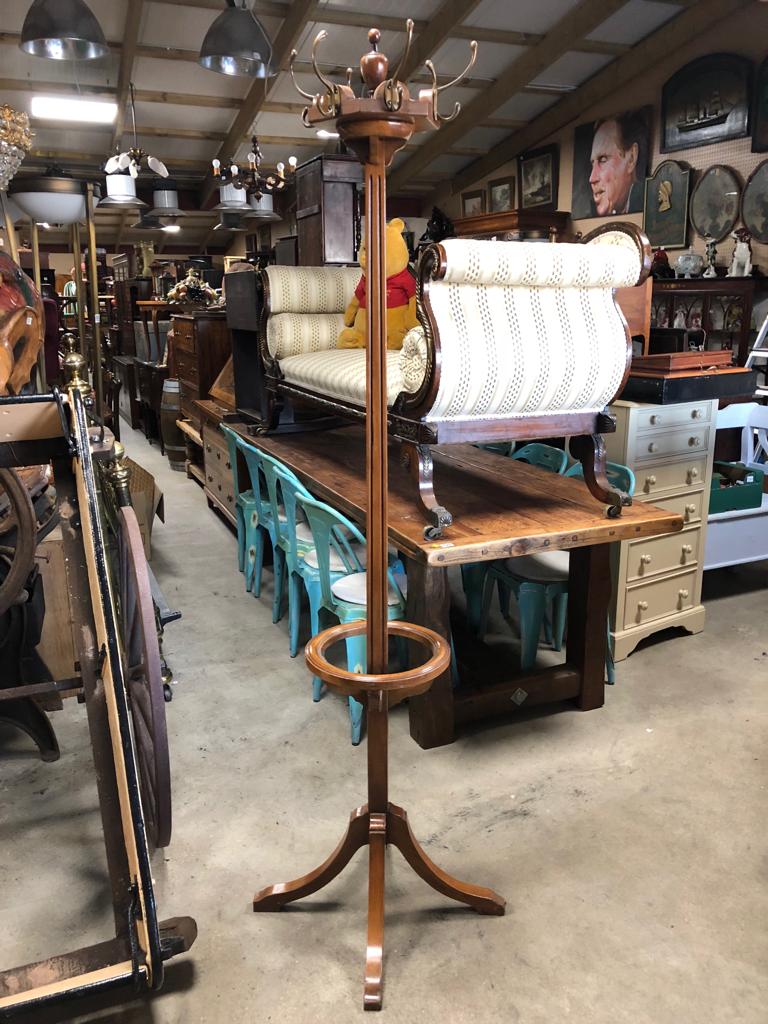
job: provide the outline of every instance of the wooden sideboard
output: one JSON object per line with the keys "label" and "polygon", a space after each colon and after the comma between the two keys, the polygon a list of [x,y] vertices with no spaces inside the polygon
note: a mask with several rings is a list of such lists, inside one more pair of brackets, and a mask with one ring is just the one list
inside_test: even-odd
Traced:
{"label": "wooden sideboard", "polygon": [[298,239],[298,264],[304,266],[341,265],[356,263],[359,242],[360,222],[358,203],[358,188],[362,182],[362,169],[356,157],[337,155],[320,155],[299,166],[296,171],[296,219]]}
{"label": "wooden sideboard", "polygon": [[555,229],[559,241],[571,240],[565,234],[570,218],[570,213],[559,211],[544,212],[533,210],[514,210],[498,213],[493,213],[461,218],[453,221],[456,237],[484,239],[513,240],[519,238],[548,237],[551,229]]}
{"label": "wooden sideboard", "polygon": [[196,401],[207,396],[215,380],[232,354],[230,335],[224,311],[203,310],[172,315],[173,340],[172,344],[175,373],[180,382],[182,416],[193,422],[200,433],[201,427],[201,417]]}
{"label": "wooden sideboard", "polygon": [[616,432],[604,435],[609,460],[629,466],[636,475],[635,502],[648,502],[684,517],[683,532],[622,542],[613,547],[613,603],[611,613],[611,638],[615,661],[626,659],[640,640],[663,629],[678,625],[695,634],[704,628],[705,610],[701,603],[702,577],[718,403],[717,399],[661,406],[619,400],[609,408],[617,422]]}

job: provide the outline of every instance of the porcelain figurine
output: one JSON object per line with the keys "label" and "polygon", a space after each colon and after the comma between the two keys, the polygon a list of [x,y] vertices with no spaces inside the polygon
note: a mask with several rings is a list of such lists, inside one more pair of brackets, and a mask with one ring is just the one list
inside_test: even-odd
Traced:
{"label": "porcelain figurine", "polygon": [[717,277],[716,262],[717,253],[715,240],[710,236],[706,236],[706,253],[707,267],[702,276],[709,279]]}
{"label": "porcelain figurine", "polygon": [[678,278],[684,278],[688,279],[701,276],[702,271],[704,267],[704,259],[702,255],[694,251],[692,247],[679,255],[675,263],[675,269]]}
{"label": "porcelain figurine", "polygon": [[747,277],[752,275],[751,233],[745,228],[739,228],[731,233],[735,243],[731,264],[727,276],[730,277]]}
{"label": "porcelain figurine", "polygon": [[664,247],[660,247],[654,251],[652,260],[651,273],[654,279],[669,279],[675,277],[675,273],[670,265],[668,255]]}

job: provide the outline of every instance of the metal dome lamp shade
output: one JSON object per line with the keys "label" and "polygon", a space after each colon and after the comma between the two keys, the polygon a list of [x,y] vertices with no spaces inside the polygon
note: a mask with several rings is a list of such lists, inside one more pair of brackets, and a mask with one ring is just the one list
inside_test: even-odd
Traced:
{"label": "metal dome lamp shade", "polygon": [[153,182],[153,207],[147,216],[156,218],[161,225],[166,226],[174,225],[178,219],[186,216],[186,212],[179,208],[178,195],[176,182],[170,179],[160,179]]}
{"label": "metal dome lamp shade", "polygon": [[245,218],[249,220],[276,221],[281,219],[274,209],[273,195],[270,193],[266,193],[258,197],[255,195],[251,196],[249,202],[252,211],[245,215]]}
{"label": "metal dome lamp shade", "polygon": [[99,22],[84,0],[33,0],[25,19],[21,33],[20,48],[28,54],[54,60],[92,60],[108,55],[109,49]]}
{"label": "metal dome lamp shade", "polygon": [[84,222],[86,217],[85,183],[76,179],[51,175],[43,175],[30,178],[16,179],[10,186],[9,191],[19,209],[34,222],[67,225]]}
{"label": "metal dome lamp shade", "polygon": [[247,7],[248,0],[227,0],[228,6],[215,20],[204,38],[199,57],[199,63],[205,68],[225,75],[264,78],[272,77],[277,73],[272,66],[272,47],[267,33],[251,9]]}
{"label": "metal dome lamp shade", "polygon": [[107,175],[106,180],[107,195],[100,200],[99,207],[115,207],[123,209],[141,209],[147,206],[145,202],[137,197],[135,181],[132,176],[122,173]]}

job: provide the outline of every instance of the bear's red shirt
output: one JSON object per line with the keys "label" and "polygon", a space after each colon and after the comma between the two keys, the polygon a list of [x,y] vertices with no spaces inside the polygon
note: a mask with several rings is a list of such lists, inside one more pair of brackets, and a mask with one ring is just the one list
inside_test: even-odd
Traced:
{"label": "bear's red shirt", "polygon": [[[416,290],[415,279],[407,268],[399,273],[388,278],[386,282],[387,290],[387,308],[396,308],[408,304],[411,297],[415,295]],[[367,309],[366,279],[364,274],[355,290],[355,296],[358,300],[361,308]]]}

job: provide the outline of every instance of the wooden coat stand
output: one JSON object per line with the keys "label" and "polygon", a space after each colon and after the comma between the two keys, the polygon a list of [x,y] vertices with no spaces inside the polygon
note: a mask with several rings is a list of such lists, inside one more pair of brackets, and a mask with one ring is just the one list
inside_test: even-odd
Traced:
{"label": "wooden coat stand", "polygon": [[[302,118],[307,127],[334,119],[341,138],[364,165],[366,213],[367,359],[366,438],[367,494],[367,621],[341,624],[316,635],[305,648],[308,669],[342,695],[355,697],[366,705],[368,717],[368,802],[352,812],[347,832],[332,855],[314,871],[291,882],[271,886],[254,896],[254,911],[271,911],[319,890],[337,876],[361,846],[369,846],[368,929],[363,1009],[382,1009],[385,845],[395,845],[415,872],[438,891],[484,914],[503,915],[505,901],[492,890],[457,881],[432,863],[413,836],[404,810],[388,801],[388,710],[393,704],[422,693],[450,666],[450,649],[446,640],[430,629],[410,623],[387,621],[388,576],[387,569],[388,509],[385,239],[386,217],[386,168],[415,131],[438,127],[443,120],[437,111],[438,89],[434,66],[426,61],[434,83],[414,100],[398,77],[399,70],[389,77],[387,57],[377,51],[381,32],[372,28],[368,35],[372,50],[361,58],[360,67],[364,86],[362,98],[355,95],[351,87],[352,69],[347,69],[347,86],[338,86],[326,78],[317,66],[317,47],[327,33],[321,31],[314,40],[312,55],[314,70],[328,92],[313,96],[298,90],[311,101]],[[326,659],[326,650],[349,637],[364,633],[367,640],[367,674],[356,674],[336,667]],[[399,636],[427,650],[428,660],[399,673],[388,672],[388,637]],[[414,24],[409,18],[406,60]],[[462,78],[474,62],[477,46],[473,41],[471,61]],[[291,71],[297,54],[291,53]]]}

